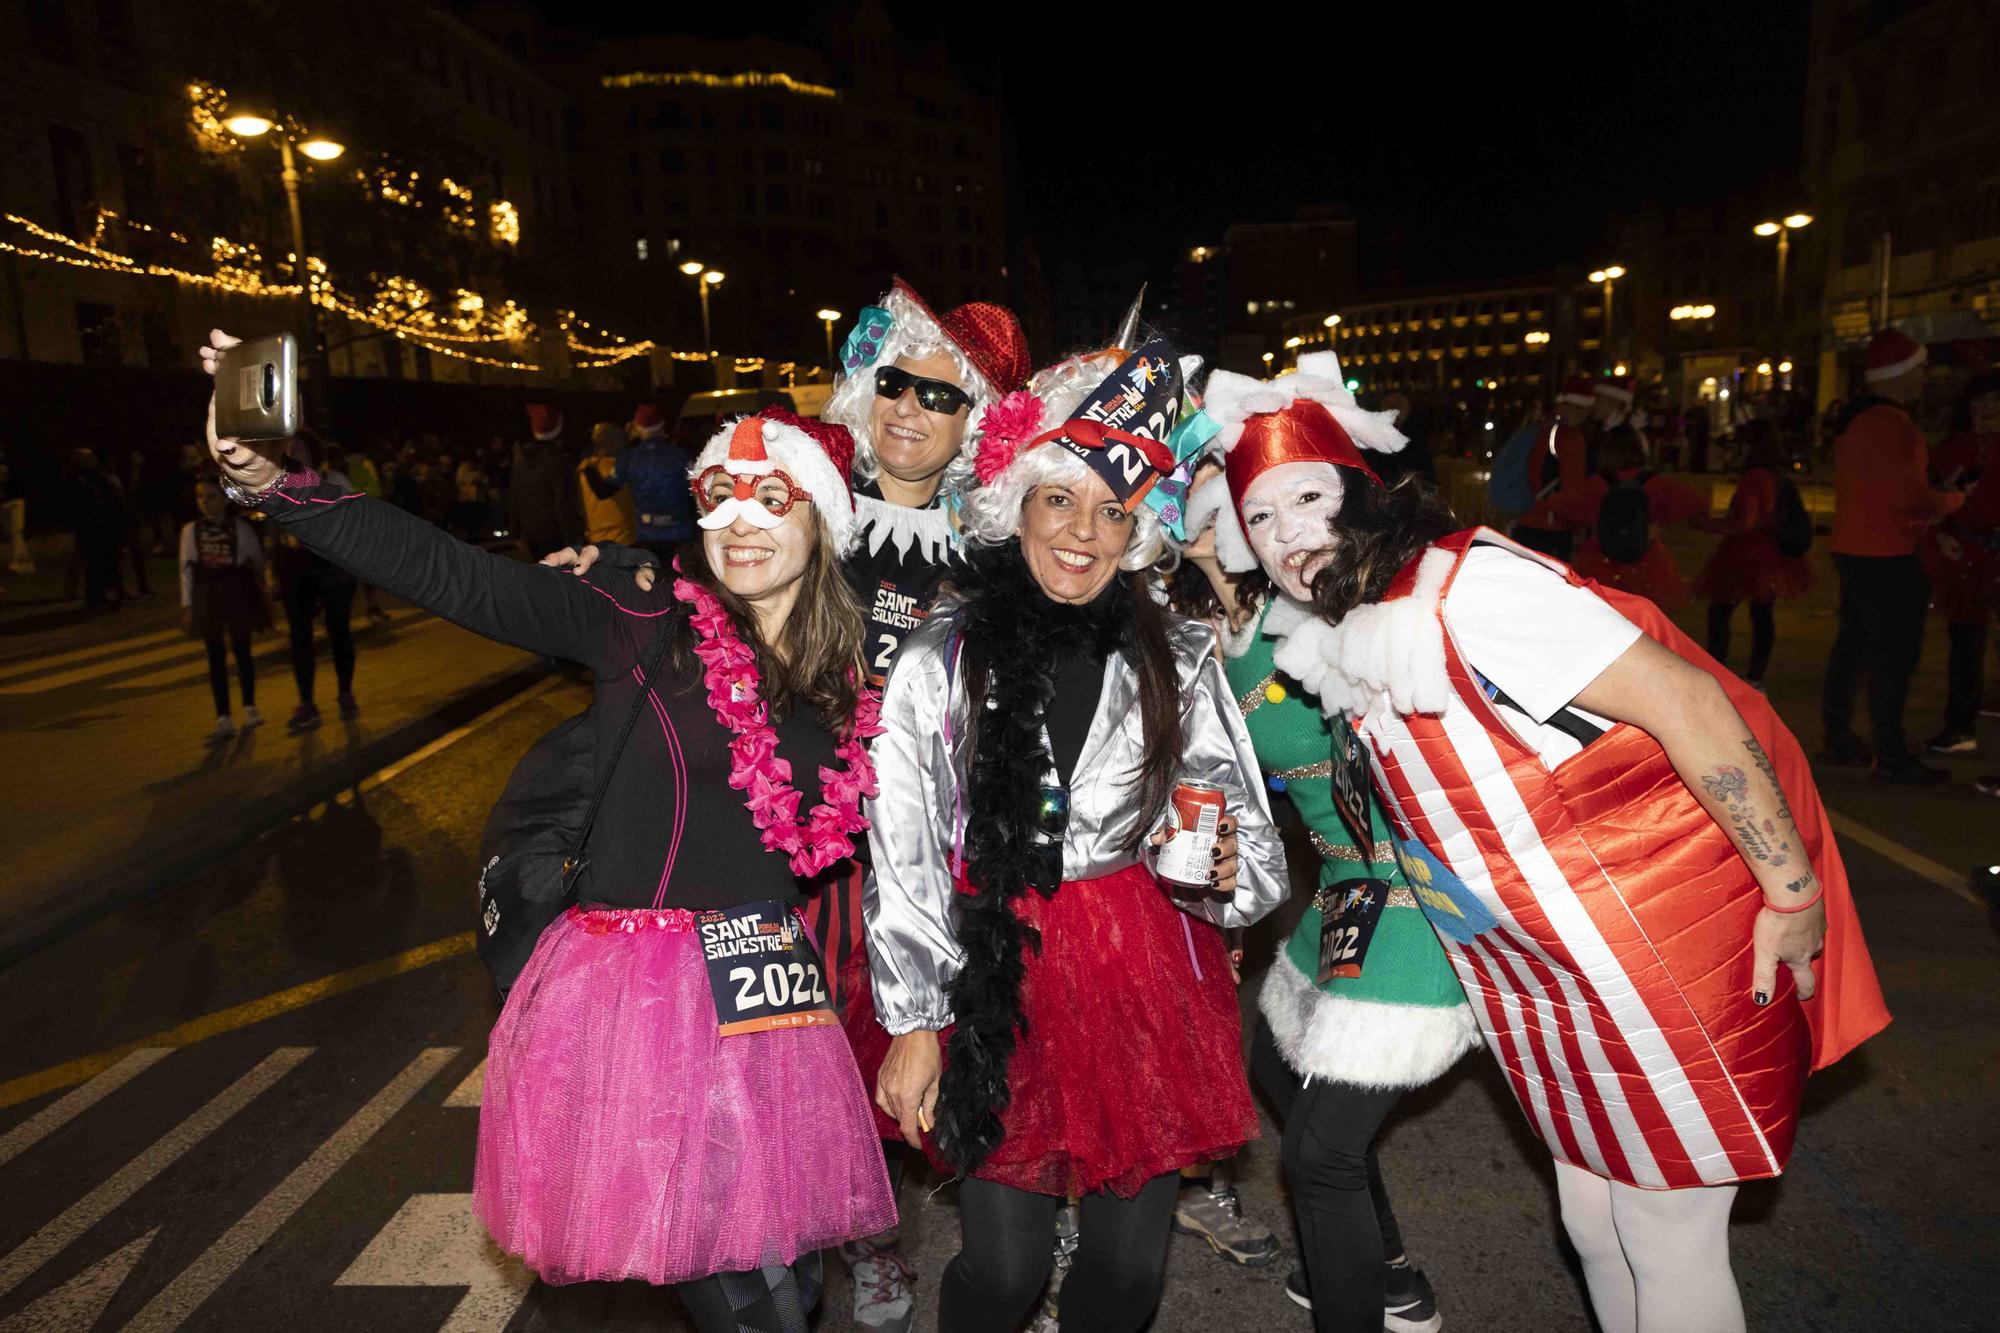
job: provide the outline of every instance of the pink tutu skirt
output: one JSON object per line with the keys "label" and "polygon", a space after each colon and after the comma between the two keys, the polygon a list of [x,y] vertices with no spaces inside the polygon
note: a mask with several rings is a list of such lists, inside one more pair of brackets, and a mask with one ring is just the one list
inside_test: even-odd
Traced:
{"label": "pink tutu skirt", "polygon": [[491,1034],[475,1171],[474,1212],[499,1245],[551,1283],[635,1279],[662,1284],[792,1262],[801,1254],[881,1233],[896,1224],[896,1211],[870,1109],[844,1034],[833,1025],[720,1036],[702,953],[689,911],[569,910],[544,932]]}

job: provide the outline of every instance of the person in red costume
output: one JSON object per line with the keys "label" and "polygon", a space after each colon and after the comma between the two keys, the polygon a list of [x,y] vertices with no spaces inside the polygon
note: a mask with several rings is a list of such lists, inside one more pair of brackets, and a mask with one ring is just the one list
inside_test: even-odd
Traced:
{"label": "person in red costume", "polygon": [[1464,529],[1427,485],[1380,486],[1358,455],[1339,471],[1332,552],[1313,581],[1317,618],[1290,634],[1275,663],[1361,735],[1407,879],[1452,962],[1522,1111],[1553,1156],[1563,1217],[1604,1332],[1741,1333],[1745,1318],[1728,1259],[1728,1221],[1738,1182],[1779,1175],[1791,1153],[1806,1074],[1835,1060],[1888,1022],[1829,823],[1800,748],[1762,696],[1722,669],[1648,601],[1595,583],[1488,528]]}
{"label": "person in red costume", "polygon": [[1752,640],[1746,681],[1760,690],[1775,643],[1774,602],[1803,594],[1813,582],[1812,568],[1802,556],[1786,556],[1779,548],[1776,533],[1780,489],[1789,483],[1778,475],[1782,456],[1769,420],[1745,422],[1744,473],[1722,519],[1699,519],[1691,526],[1723,537],[1695,581],[1694,592],[1709,601],[1706,650],[1719,662],[1727,663],[1731,636],[1730,627],[1737,604],[1749,602]]}
{"label": "person in red costume", "polygon": [[1867,350],[1867,392],[1851,403],[1835,442],[1836,513],[1829,545],[1841,585],[1839,629],[1827,666],[1822,697],[1825,762],[1867,762],[1851,726],[1854,697],[1862,668],[1866,668],[1875,773],[1880,780],[1903,785],[1929,785],[1947,780],[1948,774],[1920,763],[1910,752],[1902,725],[1910,681],[1919,660],[1929,589],[1916,549],[1928,526],[1958,510],[1964,494],[1930,490],[1926,475],[1927,441],[1905,407],[1921,394],[1927,355],[1924,346],[1891,327],[1875,334]]}
{"label": "person in red costume", "polygon": [[1590,420],[1598,401],[1589,375],[1571,375],[1556,399],[1553,418],[1536,426],[1539,440],[1528,460],[1529,479],[1537,504],[1515,521],[1509,532],[1524,545],[1563,560],[1569,559],[1574,546],[1576,522],[1549,503],[1555,495],[1580,490],[1587,476],[1587,440],[1582,427]]}
{"label": "person in red costume", "polygon": [[1946,618],[1949,646],[1948,691],[1943,730],[1926,745],[1933,754],[1969,754],[1977,751],[1976,726],[1982,703],[1982,680],[1988,633],[1996,594],[2000,594],[2000,558],[1995,558],[1996,531],[2000,531],[2000,372],[1990,371],[1970,379],[1962,392],[1954,423],[1956,430],[1931,454],[1930,473],[1934,485],[1966,492],[1966,500],[1959,512],[1927,532],[1920,551],[1931,586],[1933,602]]}
{"label": "person in red costume", "polygon": [[[1600,471],[1587,477],[1578,488],[1557,492],[1548,506],[1590,532],[1570,562],[1580,575],[1648,599],[1670,614],[1687,603],[1689,586],[1659,534],[1661,527],[1685,524],[1707,513],[1708,499],[1675,478],[1646,471],[1641,437],[1630,425],[1622,424],[1607,429],[1599,446]],[[1635,560],[1620,544],[1629,544],[1639,555]]]}

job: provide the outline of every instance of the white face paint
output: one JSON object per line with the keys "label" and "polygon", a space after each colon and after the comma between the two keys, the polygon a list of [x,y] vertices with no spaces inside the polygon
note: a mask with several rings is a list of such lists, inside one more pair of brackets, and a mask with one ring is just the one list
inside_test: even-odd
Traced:
{"label": "white face paint", "polygon": [[1256,477],[1240,504],[1240,514],[1248,540],[1263,570],[1285,593],[1303,602],[1311,599],[1311,580],[1330,561],[1335,541],[1329,522],[1339,513],[1344,486],[1335,465],[1322,462],[1298,462],[1272,467]]}

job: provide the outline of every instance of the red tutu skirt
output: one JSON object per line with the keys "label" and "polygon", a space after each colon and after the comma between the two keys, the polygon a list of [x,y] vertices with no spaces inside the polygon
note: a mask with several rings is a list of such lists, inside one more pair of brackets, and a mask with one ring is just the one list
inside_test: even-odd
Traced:
{"label": "red tutu skirt", "polygon": [[[1222,930],[1180,912],[1144,866],[1133,866],[1104,877],[1067,882],[1048,900],[1031,893],[1021,900],[1020,915],[1041,934],[1041,952],[1028,954],[1022,997],[1025,1030],[1009,1065],[1010,1104],[1002,1118],[1006,1138],[974,1175],[1035,1193],[1062,1195],[1108,1190],[1131,1198],[1151,1179],[1187,1165],[1226,1157],[1259,1133],[1242,1054],[1239,1009]],[[953,1169],[932,1154],[940,1172]]]}
{"label": "red tutu skirt", "polygon": [[1784,557],[1769,532],[1752,532],[1724,537],[1694,581],[1694,592],[1705,600],[1730,604],[1746,602],[1763,603],[1803,595],[1814,583],[1811,565],[1802,557]]}
{"label": "red tutu skirt", "polygon": [[1656,536],[1639,562],[1628,564],[1608,560],[1594,537],[1581,544],[1570,564],[1578,573],[1597,582],[1647,599],[1671,614],[1689,601],[1689,589],[1671,553]]}

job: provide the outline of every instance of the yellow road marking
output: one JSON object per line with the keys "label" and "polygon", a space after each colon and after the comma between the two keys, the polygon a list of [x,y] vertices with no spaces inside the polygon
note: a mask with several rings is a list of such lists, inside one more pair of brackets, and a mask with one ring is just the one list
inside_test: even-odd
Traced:
{"label": "yellow road marking", "polygon": [[1975,906],[1984,906],[1981,898],[1968,887],[1965,876],[1829,808],[1828,813],[1834,829],[1841,837],[1857,843],[1905,868]]}
{"label": "yellow road marking", "polygon": [[0,1084],[0,1110],[90,1079],[138,1049],[186,1046],[278,1016],[316,1002],[471,953],[476,947],[472,931],[455,935],[191,1020],[173,1028]]}

